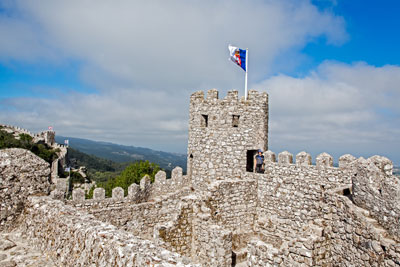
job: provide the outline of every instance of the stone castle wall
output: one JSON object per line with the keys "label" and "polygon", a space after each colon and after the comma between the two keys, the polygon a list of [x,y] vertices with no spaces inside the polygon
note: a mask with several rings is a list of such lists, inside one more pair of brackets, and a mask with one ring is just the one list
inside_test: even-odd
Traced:
{"label": "stone castle wall", "polygon": [[240,234],[242,232],[253,232],[257,203],[257,179],[241,180],[232,179],[234,180],[230,180],[216,181],[210,185],[208,190],[209,194],[206,201],[211,211],[211,217],[215,223],[228,230],[236,234]]}
{"label": "stone castle wall", "polygon": [[230,91],[224,99],[219,99],[217,90],[213,89],[208,91],[206,99],[202,90],[191,95],[190,103],[189,137],[188,146],[188,173],[192,178],[193,187],[206,189],[213,181],[223,179],[223,177],[240,178],[242,173],[246,170],[247,160],[247,150],[267,149],[268,139],[268,95],[265,93],[259,93],[253,90],[249,91],[247,100],[242,99],[238,100],[238,91]]}
{"label": "stone castle wall", "polygon": [[172,266],[198,266],[200,265],[190,264],[190,260],[177,254],[160,247],[150,241],[142,239],[130,233],[123,231],[112,225],[99,221],[92,215],[79,211],[72,206],[64,205],[61,201],[49,199],[48,197],[30,197],[27,201],[25,210],[20,220],[20,227],[29,237],[32,243],[53,259],[60,266]]}
{"label": "stone castle wall", "polygon": [[[323,153],[317,157],[315,166],[311,164],[311,156],[304,152],[298,153],[295,165],[292,161],[293,156],[288,152],[283,152],[278,155],[279,162],[274,162],[275,156],[269,156],[269,160],[266,164],[265,169],[265,174],[246,173],[248,177],[254,177],[258,182],[258,198],[257,213],[259,218],[265,217],[274,222],[278,226],[271,229],[265,228],[259,228],[261,232],[268,236],[275,236],[279,234],[279,230],[287,233],[281,236],[291,239],[295,238],[302,230],[302,226],[310,224],[321,225],[321,220],[324,214],[324,206],[322,202],[323,197],[326,191],[330,189],[351,184],[351,176],[349,170],[343,167],[333,167],[333,160],[330,155]],[[275,155],[269,150],[266,154]]]}
{"label": "stone castle wall", "polygon": [[0,128],[1,127],[8,132],[14,134],[14,136],[18,138],[20,134],[25,134],[29,135],[33,138],[33,142],[38,143],[44,143],[50,146],[51,147],[56,144],[55,141],[55,132],[51,130],[48,130],[35,134],[26,129],[24,129],[20,127],[10,125],[0,124]]}
{"label": "stone castle wall", "polygon": [[34,143],[40,143],[45,144],[54,149],[60,150],[57,152],[58,158],[53,161],[51,165],[51,181],[55,186],[51,189],[55,189],[52,196],[56,196],[61,199],[65,197],[65,193],[67,192],[68,188],[68,179],[62,178],[59,177],[59,173],[64,171],[64,167],[66,167],[67,159],[67,146],[60,144],[55,143],[55,132],[51,130],[44,131],[39,133],[35,134],[25,129],[19,127],[8,125],[0,124],[1,128],[6,131],[13,134],[18,139],[20,134],[26,134],[32,137]]}
{"label": "stone castle wall", "polygon": [[374,156],[367,160],[359,159],[354,171],[352,188],[353,192],[353,201],[359,206],[370,211],[372,217],[376,219],[379,223],[393,235],[400,238],[400,180],[392,174],[393,165],[391,161],[383,157]]}
{"label": "stone castle wall", "polygon": [[12,148],[10,149],[4,149],[0,150],[0,231],[6,229],[4,228],[15,226],[15,220],[24,208],[26,198],[31,195],[38,195],[42,194],[47,195],[50,191],[50,171],[48,163],[27,150],[18,148]]}
{"label": "stone castle wall", "polygon": [[[399,239],[388,232],[371,216],[371,212],[354,205],[351,199],[333,191],[325,196],[326,206],[328,210],[325,222],[327,223],[325,230],[326,241],[323,249],[326,255],[329,256],[331,263],[340,262],[342,266],[396,266],[400,265],[400,246]],[[343,193],[343,190],[338,191]]]}

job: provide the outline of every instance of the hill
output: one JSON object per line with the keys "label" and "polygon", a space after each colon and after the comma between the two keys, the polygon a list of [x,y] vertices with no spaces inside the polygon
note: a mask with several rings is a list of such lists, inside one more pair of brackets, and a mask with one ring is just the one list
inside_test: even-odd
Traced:
{"label": "hill", "polygon": [[399,177],[400,177],[400,167],[394,167],[393,170],[393,174]]}
{"label": "hill", "polygon": [[171,170],[177,166],[182,167],[185,171],[186,167],[186,155],[177,153],[173,153],[158,151],[146,148],[120,145],[112,143],[106,142],[94,141],[86,139],[68,137],[56,136],[56,142],[62,144],[63,144],[65,139],[69,139],[69,146],[74,149],[81,151],[81,152],[101,158],[108,159],[112,161],[121,163],[142,160],[147,160],[155,163],[165,170]]}

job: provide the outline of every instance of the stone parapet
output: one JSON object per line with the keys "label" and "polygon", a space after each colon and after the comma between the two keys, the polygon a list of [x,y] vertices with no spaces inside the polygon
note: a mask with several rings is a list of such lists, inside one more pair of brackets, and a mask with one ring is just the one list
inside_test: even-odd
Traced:
{"label": "stone parapet", "polygon": [[[124,190],[119,187],[112,189],[112,199],[115,201],[122,201],[138,203],[146,202],[152,200],[157,199],[165,195],[179,191],[186,187],[190,186],[190,183],[186,176],[182,175],[182,168],[177,167],[172,170],[172,174],[170,179],[166,179],[166,173],[163,171],[159,171],[156,175],[154,183],[151,183],[151,179],[150,176],[145,176],[141,179],[139,184],[131,184],[128,188],[128,195],[124,197]],[[73,190],[72,194],[73,196],[73,201],[89,201],[82,197],[77,197],[82,195],[82,193],[79,193],[81,189],[78,188]],[[102,201],[106,199],[104,195],[104,198],[98,195],[92,199],[98,201]],[[100,188],[96,188],[95,191],[99,189]]]}
{"label": "stone parapet", "polygon": [[22,218],[20,227],[27,235],[31,242],[49,256],[58,266],[150,266],[200,266],[195,264],[191,264],[189,259],[160,247],[156,246],[153,242],[139,238],[125,231],[120,231],[117,227],[97,220],[94,216],[78,210],[59,201],[44,197],[32,197],[27,200],[25,211]]}
{"label": "stone parapet", "polygon": [[0,149],[0,230],[14,225],[16,219],[23,209],[27,197],[31,195],[48,195],[50,192],[50,167],[48,163],[28,150],[18,148]]}
{"label": "stone parapet", "polygon": [[376,219],[379,223],[393,235],[400,238],[400,180],[389,171],[392,166],[391,161],[386,158],[374,156],[366,160],[361,157],[353,166],[352,186],[353,196],[353,201],[359,206],[370,211],[372,217]]}
{"label": "stone parapet", "polygon": [[398,237],[392,235],[381,227],[376,220],[371,217],[371,210],[364,209],[356,205],[347,196],[341,195],[351,188],[342,187],[329,192],[325,195],[324,200],[327,205],[325,222],[327,227],[325,229],[324,234],[327,238],[327,243],[324,249],[330,258],[332,264],[340,262],[344,266],[396,266],[400,265],[400,245]]}

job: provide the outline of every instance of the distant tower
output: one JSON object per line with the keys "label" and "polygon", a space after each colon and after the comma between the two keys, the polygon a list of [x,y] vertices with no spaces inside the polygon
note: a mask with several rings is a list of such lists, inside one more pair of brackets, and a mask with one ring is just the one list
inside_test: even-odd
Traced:
{"label": "distant tower", "polygon": [[56,141],[55,140],[56,134],[57,133],[52,130],[47,130],[49,131],[45,131],[41,133],[43,135],[44,141],[47,145],[52,146],[53,146]]}
{"label": "distant tower", "polygon": [[205,189],[210,182],[217,180],[222,180],[227,177],[240,179],[245,171],[253,171],[253,157],[258,149],[267,150],[268,146],[268,95],[264,92],[260,93],[254,90],[249,91],[247,101],[243,98],[239,100],[237,91],[229,91],[227,95],[224,99],[219,99],[217,90],[213,89],[208,91],[206,99],[204,99],[204,92],[200,91],[193,93],[190,100],[189,136],[188,145],[188,175],[191,177],[193,185],[196,189]]}

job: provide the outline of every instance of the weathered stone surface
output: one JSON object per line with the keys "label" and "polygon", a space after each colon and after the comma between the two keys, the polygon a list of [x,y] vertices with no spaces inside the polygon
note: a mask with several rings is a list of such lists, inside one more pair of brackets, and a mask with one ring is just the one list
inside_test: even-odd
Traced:
{"label": "weathered stone surface", "polygon": [[4,267],[7,266],[19,266],[42,267],[55,267],[57,266],[48,256],[43,254],[41,251],[34,247],[30,244],[25,236],[19,231],[14,231],[7,233],[0,233],[0,266]]}
{"label": "weathered stone surface", "polygon": [[123,188],[119,187],[117,187],[112,189],[112,198],[116,200],[123,200],[124,196],[124,192]]}
{"label": "weathered stone surface", "polygon": [[164,184],[166,181],[166,173],[163,171],[158,171],[156,175],[155,176],[155,183]]}
{"label": "weathered stone surface", "polygon": [[85,199],[85,191],[83,189],[79,188],[75,189],[74,189],[72,193],[72,197],[73,201],[84,201]]}
{"label": "weathered stone surface", "polygon": [[279,153],[278,158],[278,163],[282,165],[285,164],[292,164],[293,162],[293,154],[291,154],[291,153],[287,151],[282,151],[284,152]]}
{"label": "weathered stone surface", "polygon": [[333,167],[333,157],[327,153],[324,152],[320,154],[316,157],[316,163],[317,167]]}
{"label": "weathered stone surface", "polygon": [[166,250],[157,246],[153,243],[139,238],[124,231],[120,231],[114,226],[98,221],[91,215],[78,211],[72,207],[63,204],[62,202],[45,197],[30,197],[28,201],[22,221],[21,228],[35,245],[47,254],[51,256],[53,261],[59,266],[89,266],[94,263],[98,266],[142,266],[151,265],[168,266],[172,265],[183,266],[195,266],[179,255]]}
{"label": "weathered stone surface", "polygon": [[134,183],[132,184],[128,187],[128,198],[132,199],[136,198],[136,196],[140,190],[140,186],[137,184]]}
{"label": "weathered stone surface", "polygon": [[95,188],[93,192],[93,199],[96,200],[101,200],[105,199],[105,192],[104,188]]}
{"label": "weathered stone surface", "polygon": [[237,98],[237,92],[228,93],[228,97],[221,99],[218,98],[218,91],[214,89],[208,91],[206,100],[202,91],[193,93],[190,100],[189,136],[188,145],[188,173],[191,177],[193,187],[197,189],[206,189],[209,184],[226,176],[235,177],[240,177],[243,172],[245,172],[249,160],[252,163],[254,155],[247,152],[261,149],[266,152],[268,141],[268,96],[266,93],[249,90],[248,96],[247,100]]}
{"label": "weathered stone surface", "polygon": [[17,217],[23,209],[26,198],[31,195],[37,195],[39,194],[46,195],[50,193],[50,165],[42,159],[25,149],[13,148],[0,150],[0,230],[12,225]]}
{"label": "weathered stone surface", "polygon": [[400,182],[398,178],[392,175],[386,174],[385,166],[392,164],[386,158],[375,156],[366,160],[361,157],[353,167],[352,185],[354,203],[361,207],[368,210],[370,215],[373,217],[393,235],[400,237],[400,225],[399,221],[400,215]]}
{"label": "weathered stone surface", "polygon": [[356,160],[356,156],[355,158],[354,156],[349,154],[344,154],[346,155],[342,155],[339,159],[339,167],[341,168],[345,168],[347,167]]}
{"label": "weathered stone surface", "polygon": [[276,161],[276,157],[275,153],[269,150],[265,152],[264,155],[264,159],[266,164],[271,162],[275,163]]}
{"label": "weathered stone surface", "polygon": [[312,164],[311,157],[311,155],[310,154],[303,151],[296,155],[296,164],[302,166],[307,166]]}
{"label": "weathered stone surface", "polygon": [[143,177],[140,181],[140,190],[145,190],[149,188],[151,183],[151,178],[147,175]]}
{"label": "weathered stone surface", "polygon": [[376,155],[371,157],[367,160],[369,160],[375,164],[379,169],[387,175],[392,175],[393,168],[393,164],[392,161],[385,157]]}

